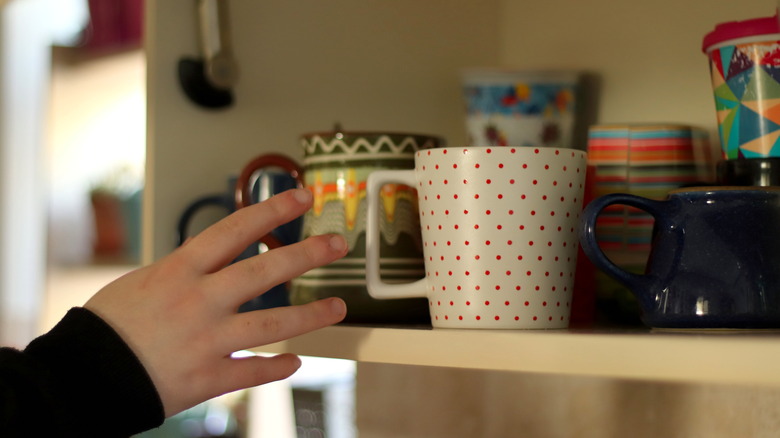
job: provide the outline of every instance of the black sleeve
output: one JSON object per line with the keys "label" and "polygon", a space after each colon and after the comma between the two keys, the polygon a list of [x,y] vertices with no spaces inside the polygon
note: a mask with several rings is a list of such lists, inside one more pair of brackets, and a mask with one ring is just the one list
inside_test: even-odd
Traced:
{"label": "black sleeve", "polygon": [[93,313],[83,308],[74,308],[48,333],[36,339],[23,351],[6,348],[0,349],[0,437],[54,436],[59,437],[124,437],[159,426],[164,421],[164,412],[161,400],[146,370],[130,348],[110,326]]}

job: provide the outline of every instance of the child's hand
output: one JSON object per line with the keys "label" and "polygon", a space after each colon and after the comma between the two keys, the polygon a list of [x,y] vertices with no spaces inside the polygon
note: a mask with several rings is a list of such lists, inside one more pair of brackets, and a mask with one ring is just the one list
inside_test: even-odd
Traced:
{"label": "child's hand", "polygon": [[273,287],[318,266],[325,265],[345,255],[348,249],[343,237],[334,235],[317,236],[229,265],[230,261],[251,244],[274,228],[299,216],[311,207],[313,197],[307,189],[293,189],[263,202],[240,210],[210,227],[166,257],[153,264],[130,273],[108,285],[87,302],[85,307],[98,315],[113,327],[135,352],[151,376],[164,405],[166,416],[170,416],[223,393],[254,386],[288,377],[298,369],[301,361],[291,353],[272,357],[230,358],[233,352],[283,340],[339,322],[346,316],[346,307],[342,300],[334,298],[303,305],[242,313],[236,313],[240,305]]}

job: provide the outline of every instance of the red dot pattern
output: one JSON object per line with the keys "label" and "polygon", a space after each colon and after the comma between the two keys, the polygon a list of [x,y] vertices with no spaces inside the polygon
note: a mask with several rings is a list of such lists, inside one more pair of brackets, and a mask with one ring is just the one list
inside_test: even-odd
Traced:
{"label": "red dot pattern", "polygon": [[429,302],[433,325],[440,327],[490,328],[560,328],[568,326],[578,245],[577,225],[582,207],[586,161],[584,152],[570,149],[519,147],[472,147],[425,150],[417,153],[416,167]]}

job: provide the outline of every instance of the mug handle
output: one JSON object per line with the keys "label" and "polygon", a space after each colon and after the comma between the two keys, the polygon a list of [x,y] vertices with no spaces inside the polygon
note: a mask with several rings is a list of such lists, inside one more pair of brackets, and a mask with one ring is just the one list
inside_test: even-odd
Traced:
{"label": "mug handle", "polygon": [[650,280],[646,275],[634,274],[619,267],[608,258],[599,245],[596,236],[596,224],[598,217],[605,208],[612,205],[625,205],[637,208],[647,212],[653,216],[656,221],[660,220],[665,216],[663,207],[667,201],[657,201],[630,194],[616,193],[602,196],[593,200],[585,207],[580,224],[580,238],[582,250],[595,265],[633,291],[641,290]]}
{"label": "mug handle", "polygon": [[234,209],[233,202],[229,194],[216,194],[202,197],[192,202],[183,212],[179,219],[177,228],[178,234],[178,239],[177,246],[181,246],[188,237],[188,231],[189,223],[198,211],[208,206],[216,206],[223,207],[227,213],[231,213]]}
{"label": "mug handle", "polygon": [[[283,155],[277,154],[265,154],[255,158],[245,165],[237,179],[234,193],[236,209],[247,207],[252,204],[252,186],[254,182],[253,177],[256,172],[265,168],[272,167],[278,167],[288,172],[298,183],[298,187],[303,187],[303,169],[291,159]],[[260,238],[260,242],[266,245],[269,249],[273,249],[284,246],[276,237],[269,233]]]}
{"label": "mug handle", "polygon": [[393,299],[426,297],[426,286],[427,282],[425,278],[410,283],[392,284],[384,283],[381,279],[380,272],[380,245],[381,239],[379,221],[379,210],[380,204],[379,193],[384,184],[391,183],[401,183],[415,188],[416,183],[414,170],[383,170],[373,172],[367,177],[366,196],[368,201],[366,227],[366,273],[367,289],[370,296],[376,299]]}

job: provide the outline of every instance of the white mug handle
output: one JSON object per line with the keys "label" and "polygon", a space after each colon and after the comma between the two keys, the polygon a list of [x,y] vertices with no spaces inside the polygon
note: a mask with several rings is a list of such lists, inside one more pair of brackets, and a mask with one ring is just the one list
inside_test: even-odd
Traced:
{"label": "white mug handle", "polygon": [[410,283],[392,284],[385,283],[381,280],[379,260],[380,256],[380,244],[381,240],[379,222],[379,208],[380,202],[379,193],[384,184],[391,183],[398,183],[405,184],[414,188],[416,184],[414,170],[384,170],[372,172],[367,179],[366,194],[368,202],[366,237],[366,272],[367,288],[370,296],[377,299],[413,298],[426,297],[426,282],[425,278]]}

